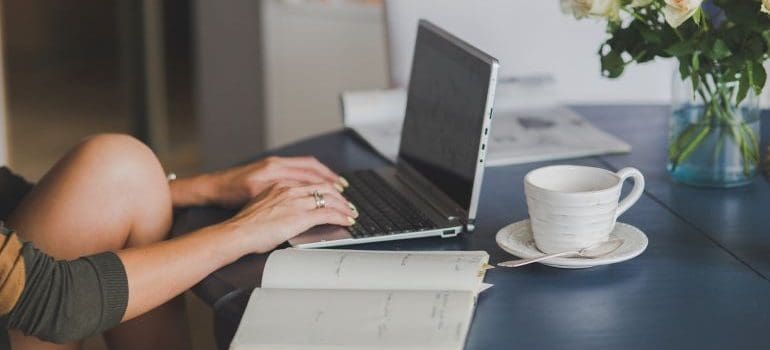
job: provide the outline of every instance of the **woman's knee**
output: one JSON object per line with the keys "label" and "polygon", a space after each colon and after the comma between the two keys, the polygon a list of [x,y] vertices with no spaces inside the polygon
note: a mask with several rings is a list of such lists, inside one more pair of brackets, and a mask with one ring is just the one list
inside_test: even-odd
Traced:
{"label": "woman's knee", "polygon": [[132,232],[126,243],[129,247],[151,243],[165,238],[170,227],[172,218],[172,206],[169,188],[164,171],[158,159],[149,147],[133,137],[120,134],[100,134],[87,138],[71,152],[72,161],[79,165],[79,176],[92,179],[95,185],[101,186],[109,193],[113,193],[122,204],[131,207],[132,223]]}
{"label": "woman's knee", "polygon": [[163,239],[167,236],[172,220],[172,211],[169,187],[159,162],[152,152],[140,142],[128,136],[120,135],[98,135],[85,140],[65,155],[34,187],[13,211],[6,223],[18,230],[24,239],[34,242],[39,248],[60,259],[70,259],[85,255],[152,243]]}
{"label": "woman's knee", "polygon": [[160,163],[152,151],[140,141],[131,136],[122,134],[98,134],[84,139],[67,157],[77,162],[84,162],[89,164],[88,168],[98,168],[107,175],[119,179],[129,179],[139,175],[143,175],[153,177],[162,176],[163,172]]}

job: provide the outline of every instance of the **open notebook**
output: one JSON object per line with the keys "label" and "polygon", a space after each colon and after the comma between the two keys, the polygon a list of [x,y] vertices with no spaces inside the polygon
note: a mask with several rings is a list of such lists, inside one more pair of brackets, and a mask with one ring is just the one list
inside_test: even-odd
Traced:
{"label": "open notebook", "polygon": [[489,286],[483,283],[484,274],[488,266],[488,253],[481,251],[432,252],[393,252],[377,251],[284,249],[272,253],[269,257],[263,274],[262,287],[254,290],[231,345],[231,350],[277,349],[462,349],[468,332],[478,293]]}

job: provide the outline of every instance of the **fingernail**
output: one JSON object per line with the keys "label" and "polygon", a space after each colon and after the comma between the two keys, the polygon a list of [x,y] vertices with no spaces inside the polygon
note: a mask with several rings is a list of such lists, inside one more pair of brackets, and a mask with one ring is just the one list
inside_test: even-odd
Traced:
{"label": "fingernail", "polygon": [[338,182],[344,187],[349,187],[349,183],[344,177],[340,176],[338,179]]}
{"label": "fingernail", "polygon": [[350,225],[354,225],[356,221],[351,217],[347,217],[348,221]]}
{"label": "fingernail", "polygon": [[356,211],[357,211],[357,209],[355,205],[353,203],[349,202],[347,203],[351,210]]}
{"label": "fingernail", "polygon": [[336,183],[335,182],[334,187],[338,192],[343,192],[344,190],[344,189],[340,184]]}

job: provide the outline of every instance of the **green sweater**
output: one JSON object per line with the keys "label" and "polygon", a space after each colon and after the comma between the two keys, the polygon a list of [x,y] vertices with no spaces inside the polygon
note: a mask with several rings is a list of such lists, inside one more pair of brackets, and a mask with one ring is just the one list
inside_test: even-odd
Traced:
{"label": "green sweater", "polygon": [[[56,260],[37,249],[30,243],[22,240],[10,229],[0,224],[0,349],[10,349],[7,329],[17,329],[28,335],[37,337],[43,340],[60,343],[81,339],[91,335],[100,333],[117,325],[124,315],[128,300],[128,285],[124,266],[115,253],[107,252],[70,261]],[[22,196],[18,196],[19,189],[30,188],[4,168],[0,168],[0,219],[4,218]]]}

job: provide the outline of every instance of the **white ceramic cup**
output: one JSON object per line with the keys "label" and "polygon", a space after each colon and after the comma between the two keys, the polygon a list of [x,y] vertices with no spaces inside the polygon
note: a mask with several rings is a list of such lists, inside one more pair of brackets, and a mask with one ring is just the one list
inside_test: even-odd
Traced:
{"label": "white ceramic cup", "polygon": [[[644,178],[640,171],[634,168],[625,168],[615,173],[601,168],[567,165],[557,165],[540,168],[529,172],[524,178],[525,192],[535,244],[544,253],[555,253],[586,248],[607,240],[614,227],[618,217],[631,207],[641,197],[645,185]],[[620,202],[620,196],[623,183],[629,178],[633,178],[634,186],[630,193]]]}

